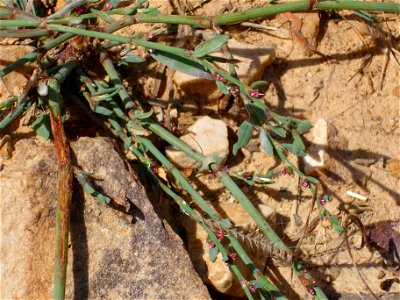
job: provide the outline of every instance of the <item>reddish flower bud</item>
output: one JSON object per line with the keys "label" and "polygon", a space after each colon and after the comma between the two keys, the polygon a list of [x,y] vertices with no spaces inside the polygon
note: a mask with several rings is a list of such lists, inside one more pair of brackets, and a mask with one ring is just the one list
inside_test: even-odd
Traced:
{"label": "reddish flower bud", "polygon": [[251,90],[249,95],[252,97],[259,98],[257,97],[264,95],[262,94],[257,90]]}
{"label": "reddish flower bud", "polygon": [[253,293],[255,293],[257,291],[257,287],[255,285],[251,284],[249,287],[249,290]]}
{"label": "reddish flower bud", "polygon": [[224,239],[224,235],[223,231],[219,231],[215,233],[218,239],[221,241]]}
{"label": "reddish flower bud", "polygon": [[244,172],[242,176],[247,180],[251,180],[253,176],[253,173],[251,172],[245,171],[247,172]]}
{"label": "reddish flower bud", "polygon": [[224,78],[219,74],[218,73],[216,74],[215,75],[215,79],[219,81],[220,81]]}
{"label": "reddish flower bud", "polygon": [[235,95],[236,94],[239,92],[239,88],[237,86],[233,86],[231,89],[231,94]]}
{"label": "reddish flower bud", "polygon": [[210,240],[209,242],[209,246],[210,248],[214,248],[216,246],[214,242],[215,241]]}
{"label": "reddish flower bud", "polygon": [[306,188],[310,187],[310,185],[308,181],[307,180],[303,180],[301,184],[302,184],[302,187]]}
{"label": "reddish flower bud", "polygon": [[237,260],[236,259],[236,255],[238,254],[234,253],[229,253],[231,254],[228,254],[229,259],[233,261]]}
{"label": "reddish flower bud", "polygon": [[112,5],[110,3],[106,3],[104,7],[105,11],[108,11],[112,9]]}
{"label": "reddish flower bud", "polygon": [[307,293],[309,293],[311,295],[315,295],[315,292],[313,288],[311,287],[307,287]]}

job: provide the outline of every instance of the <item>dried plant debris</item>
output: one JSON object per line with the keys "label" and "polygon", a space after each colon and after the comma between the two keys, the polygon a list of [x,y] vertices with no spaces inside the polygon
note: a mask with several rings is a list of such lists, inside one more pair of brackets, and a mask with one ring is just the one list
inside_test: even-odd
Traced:
{"label": "dried plant debris", "polygon": [[367,227],[367,234],[369,241],[369,245],[373,248],[377,249],[381,254],[385,260],[392,265],[396,266],[400,269],[400,220],[395,220],[393,221],[383,221],[379,222]]}

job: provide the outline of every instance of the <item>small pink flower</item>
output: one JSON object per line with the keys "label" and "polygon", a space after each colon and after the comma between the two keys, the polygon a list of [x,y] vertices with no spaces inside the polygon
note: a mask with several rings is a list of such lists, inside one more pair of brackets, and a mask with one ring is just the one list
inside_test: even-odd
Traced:
{"label": "small pink flower", "polygon": [[157,173],[158,169],[156,163],[155,162],[151,162],[150,167],[150,168],[153,173]]}
{"label": "small pink flower", "polygon": [[303,180],[301,184],[302,184],[302,187],[306,188],[310,187],[310,185],[308,181],[307,180]]}
{"label": "small pink flower", "polygon": [[210,248],[214,248],[216,246],[214,242],[215,241],[210,240],[209,242],[209,246]]}
{"label": "small pink flower", "polygon": [[104,7],[105,11],[108,11],[112,9],[113,8],[111,4],[110,3],[106,3]]}
{"label": "small pink flower", "polygon": [[231,89],[231,94],[235,95],[236,94],[239,92],[239,88],[237,86],[233,86]]}
{"label": "small pink flower", "polygon": [[220,231],[216,232],[217,239],[218,238],[221,242],[224,238],[224,234],[223,231]]}
{"label": "small pink flower", "polygon": [[247,180],[251,180],[253,176],[253,173],[251,172],[245,171],[247,172],[244,172],[242,176]]}
{"label": "small pink flower", "polygon": [[307,293],[309,293],[311,295],[315,295],[315,292],[313,288],[311,287],[307,287]]}
{"label": "small pink flower", "polygon": [[320,200],[320,204],[323,206],[328,202],[324,199],[322,197]]}
{"label": "small pink flower", "polygon": [[257,287],[255,285],[251,284],[249,287],[249,290],[253,293],[255,293],[257,291]]}
{"label": "small pink flower", "polygon": [[264,95],[262,94],[257,90],[253,90],[251,91],[250,92],[250,96],[253,97],[257,98],[258,97]]}
{"label": "small pink flower", "polygon": [[77,7],[74,11],[75,14],[79,14],[78,15],[83,13],[84,11],[85,10],[81,7]]}
{"label": "small pink flower", "polygon": [[216,74],[215,75],[215,79],[219,81],[220,81],[224,78],[219,74],[218,73]]}
{"label": "small pink flower", "polygon": [[229,259],[233,261],[237,260],[236,259],[237,254],[235,253],[232,253],[228,254]]}

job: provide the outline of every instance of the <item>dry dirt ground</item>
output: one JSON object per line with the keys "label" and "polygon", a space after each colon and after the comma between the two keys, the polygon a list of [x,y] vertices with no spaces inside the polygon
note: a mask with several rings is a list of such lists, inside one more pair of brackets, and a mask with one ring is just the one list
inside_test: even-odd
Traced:
{"label": "dry dirt ground", "polygon": [[[267,67],[261,78],[269,83],[265,91],[264,100],[274,111],[313,122],[321,118],[325,119],[332,130],[328,143],[329,171],[320,177],[324,192],[333,196],[333,201],[327,205],[328,209],[342,220],[350,214],[356,214],[365,226],[372,226],[378,222],[399,219],[400,212],[399,163],[400,159],[399,138],[399,110],[400,98],[398,53],[400,37],[400,19],[388,14],[386,22],[370,26],[350,13],[341,13],[343,18],[314,13],[295,14],[302,22],[301,32],[311,44],[315,44],[319,54],[313,53],[293,37],[287,15],[252,23],[262,25],[264,29],[237,25],[223,28],[224,32],[242,42],[262,46],[272,43],[277,45],[277,53],[273,64]],[[339,246],[342,240],[326,222],[320,222],[301,246],[303,253],[311,256],[305,261],[326,292],[334,299],[371,299],[358,273],[345,249],[334,253],[329,250]],[[294,241],[301,235],[310,207],[310,194],[298,187],[297,177],[279,176],[273,185],[248,187],[242,185],[244,192],[256,203],[263,203],[276,210],[277,215],[275,228],[281,232],[287,242]],[[353,251],[354,260],[372,290],[385,299],[396,299],[400,292],[400,283],[387,284],[399,276],[398,268],[389,264],[376,250],[365,247],[359,251]],[[265,1],[236,0],[174,0],[150,1],[152,7],[158,7],[165,12],[183,10],[184,13],[200,15],[215,15],[265,4]],[[180,129],[185,127],[183,122],[206,113],[225,119],[232,133],[230,137],[233,145],[238,124],[233,107],[219,113],[214,105],[188,99],[189,105],[182,105],[180,113],[185,117],[171,116],[170,122]],[[240,169],[265,173],[279,163],[259,150],[259,146],[255,140],[236,157],[228,156],[227,167],[233,171]],[[192,181],[202,189],[202,193],[216,205],[232,201],[231,196],[221,191],[219,183],[208,175],[192,175]],[[278,268],[281,275],[273,282],[290,294],[292,299],[304,298],[304,289],[296,279],[292,279],[290,268]],[[142,74],[142,86],[132,86],[151,94],[154,87],[146,87],[147,77]],[[368,197],[366,201],[358,200],[347,195],[348,190]],[[162,82],[160,90],[170,87],[169,82]],[[220,299],[231,299],[222,295],[215,295]],[[143,30],[151,25],[141,25]],[[301,167],[303,162],[295,160]],[[311,143],[311,135],[306,136]]]}

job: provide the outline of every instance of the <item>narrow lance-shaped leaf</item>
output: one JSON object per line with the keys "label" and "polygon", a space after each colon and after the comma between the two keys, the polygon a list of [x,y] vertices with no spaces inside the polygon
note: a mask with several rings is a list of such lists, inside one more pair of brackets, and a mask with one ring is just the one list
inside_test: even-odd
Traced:
{"label": "narrow lance-shaped leaf", "polygon": [[126,55],[128,56],[124,56],[123,59],[125,62],[132,63],[141,63],[145,61],[144,59],[138,56],[134,55]]}
{"label": "narrow lance-shaped leaf", "polygon": [[211,262],[215,262],[217,258],[219,252],[218,248],[214,245],[214,246],[209,248],[209,257]]}
{"label": "narrow lance-shaped leaf", "polygon": [[303,121],[297,124],[297,128],[296,128],[298,133],[301,134],[305,133],[306,132],[310,129],[312,128],[312,124],[308,121]]}
{"label": "narrow lance-shaped leaf", "polygon": [[286,138],[286,132],[283,128],[279,127],[275,127],[271,125],[269,125],[268,123],[267,128],[275,134],[279,136],[284,138],[285,136]]}
{"label": "narrow lance-shaped leaf", "polygon": [[250,122],[246,121],[244,121],[240,126],[237,133],[238,139],[238,141],[234,144],[233,149],[233,154],[236,155],[238,150],[243,147],[247,145],[251,138],[253,130],[253,126]]}
{"label": "narrow lance-shaped leaf", "polygon": [[282,147],[288,150],[294,154],[301,157],[305,156],[305,152],[299,146],[295,144],[290,144],[284,143],[283,142]]}
{"label": "narrow lance-shaped leaf", "polygon": [[203,57],[204,56],[210,53],[214,52],[218,50],[226,43],[229,38],[229,36],[225,35],[217,35],[203,42],[196,47],[194,53],[193,51],[193,56],[197,58]]}
{"label": "narrow lance-shaped leaf", "polygon": [[261,129],[259,136],[260,143],[262,147],[267,154],[272,157],[274,156],[274,153],[272,145],[269,139],[268,133],[263,129]]}
{"label": "narrow lance-shaped leaf", "polygon": [[269,82],[265,81],[260,80],[262,81],[257,81],[252,83],[250,86],[252,89],[258,89],[262,87],[267,85],[268,83]]}
{"label": "narrow lance-shaped leaf", "polygon": [[226,95],[229,94],[229,91],[226,85],[222,82],[217,80],[216,82],[215,80],[218,89],[224,94]]}
{"label": "narrow lance-shaped leaf", "polygon": [[194,76],[212,80],[213,76],[202,66],[197,62],[189,57],[185,57],[176,55],[162,51],[153,51],[151,54],[152,57],[158,61],[166,65],[171,68],[186,74]]}
{"label": "narrow lance-shaped leaf", "polygon": [[48,116],[42,113],[40,115],[31,126],[35,131],[37,135],[47,140],[49,139],[51,135],[50,124]]}
{"label": "narrow lance-shaped leaf", "polygon": [[305,150],[305,146],[300,135],[296,130],[292,130],[293,142],[293,143],[296,147],[300,149],[304,152]]}

